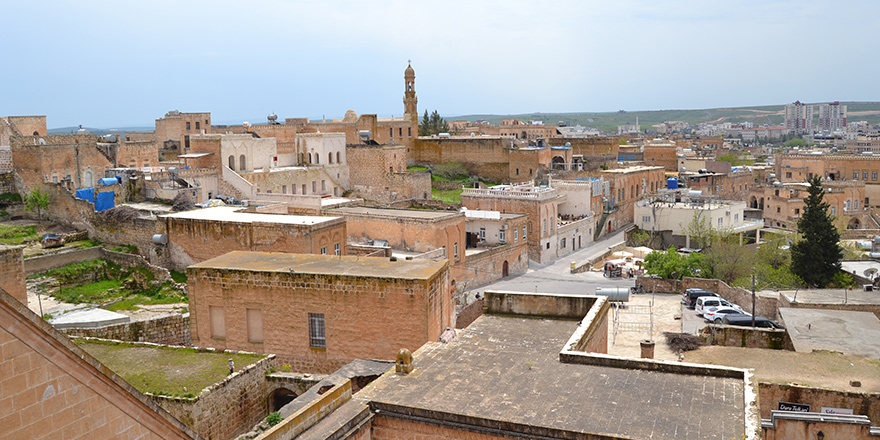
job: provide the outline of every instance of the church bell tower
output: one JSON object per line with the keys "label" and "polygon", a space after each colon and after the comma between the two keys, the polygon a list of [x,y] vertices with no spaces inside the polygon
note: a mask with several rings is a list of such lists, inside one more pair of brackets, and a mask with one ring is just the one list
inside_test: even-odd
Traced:
{"label": "church bell tower", "polygon": [[404,102],[404,118],[409,120],[412,123],[413,127],[417,129],[418,125],[418,119],[417,100],[414,83],[415,83],[415,74],[414,70],[411,66],[411,61],[409,61],[408,66],[405,71],[405,94],[403,102]]}

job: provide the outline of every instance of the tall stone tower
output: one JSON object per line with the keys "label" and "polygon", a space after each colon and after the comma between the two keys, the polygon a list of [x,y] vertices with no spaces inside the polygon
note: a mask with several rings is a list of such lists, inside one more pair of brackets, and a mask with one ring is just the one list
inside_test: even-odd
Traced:
{"label": "tall stone tower", "polygon": [[415,72],[408,61],[408,66],[405,71],[405,96],[403,101],[404,103],[404,118],[409,120],[412,124],[414,128],[418,128],[418,119],[417,100],[414,83],[415,83]]}

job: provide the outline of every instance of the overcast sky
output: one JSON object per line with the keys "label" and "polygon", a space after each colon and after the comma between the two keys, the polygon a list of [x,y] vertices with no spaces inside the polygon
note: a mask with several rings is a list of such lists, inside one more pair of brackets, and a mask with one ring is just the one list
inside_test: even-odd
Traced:
{"label": "overcast sky", "polygon": [[880,2],[875,0],[707,1],[612,0],[592,1],[310,1],[276,0],[223,1],[102,0],[3,2],[0,30],[0,115],[47,115],[49,128],[81,124],[92,127],[151,125],[171,108],[186,112],[211,111],[213,122],[263,122],[270,111],[284,117],[339,118],[349,109],[386,116],[402,114],[403,72],[410,58],[415,69],[419,111],[438,109],[444,116],[479,113],[578,112],[707,108],[826,101],[878,101],[878,41]]}

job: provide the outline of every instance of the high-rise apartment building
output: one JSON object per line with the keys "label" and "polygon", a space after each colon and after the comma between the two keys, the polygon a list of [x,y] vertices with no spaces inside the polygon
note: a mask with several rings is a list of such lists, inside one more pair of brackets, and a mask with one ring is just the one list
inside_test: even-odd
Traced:
{"label": "high-rise apartment building", "polygon": [[847,120],[847,105],[840,105],[839,100],[832,103],[818,104],[818,130],[823,131],[828,131],[833,132],[845,129]]}
{"label": "high-rise apartment building", "polygon": [[790,130],[792,134],[798,135],[805,134],[812,134],[813,130],[813,110],[812,106],[797,101],[793,103],[785,106],[785,127]]}

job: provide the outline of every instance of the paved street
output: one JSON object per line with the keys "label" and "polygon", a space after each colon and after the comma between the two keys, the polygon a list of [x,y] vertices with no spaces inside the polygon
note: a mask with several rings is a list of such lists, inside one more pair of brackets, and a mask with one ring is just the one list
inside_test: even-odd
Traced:
{"label": "paved street", "polygon": [[601,272],[587,272],[574,274],[570,273],[570,266],[572,261],[580,262],[604,254],[610,248],[624,242],[624,233],[622,229],[617,232],[603,238],[576,252],[545,265],[530,263],[530,267],[526,273],[509,277],[481,287],[475,290],[481,291],[488,290],[500,290],[581,295],[594,294],[597,287],[624,287],[628,288],[634,286],[634,279],[622,278],[605,278]]}

